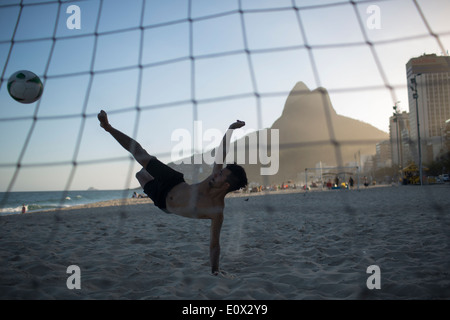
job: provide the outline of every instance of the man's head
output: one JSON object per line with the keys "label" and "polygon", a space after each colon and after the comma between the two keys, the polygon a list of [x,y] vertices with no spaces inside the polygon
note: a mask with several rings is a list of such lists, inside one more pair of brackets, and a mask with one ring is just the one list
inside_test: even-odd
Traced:
{"label": "man's head", "polygon": [[245,169],[235,163],[233,164],[228,164],[226,167],[230,172],[231,173],[227,176],[226,181],[229,185],[228,192],[232,192],[233,191],[238,190],[246,186],[248,182],[246,174]]}
{"label": "man's head", "polygon": [[217,189],[221,189],[227,193],[237,190],[247,185],[247,179],[245,171],[241,166],[234,164],[230,164],[218,172],[214,174],[209,182],[210,187]]}

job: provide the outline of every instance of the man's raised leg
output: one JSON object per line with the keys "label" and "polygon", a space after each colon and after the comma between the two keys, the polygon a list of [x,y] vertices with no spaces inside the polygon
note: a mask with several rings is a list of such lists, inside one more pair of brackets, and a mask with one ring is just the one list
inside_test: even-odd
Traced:
{"label": "man's raised leg", "polygon": [[98,115],[98,118],[100,122],[100,126],[106,131],[110,133],[119,143],[122,147],[131,153],[138,163],[142,165],[145,170],[149,161],[154,157],[148,154],[141,146],[138,142],[116,129],[112,127],[109,123],[106,112],[102,110]]}

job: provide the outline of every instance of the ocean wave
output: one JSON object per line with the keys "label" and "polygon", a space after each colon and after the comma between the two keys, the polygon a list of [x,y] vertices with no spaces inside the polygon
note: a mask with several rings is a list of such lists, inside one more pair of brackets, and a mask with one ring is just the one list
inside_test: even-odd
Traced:
{"label": "ocean wave", "polygon": [[129,190],[107,190],[103,191],[95,190],[93,191],[72,191],[68,192],[64,191],[42,191],[20,192],[12,192],[8,193],[0,192],[0,199],[2,203],[0,207],[0,215],[15,214],[21,214],[22,210],[22,205],[25,204],[26,212],[32,212],[69,207],[98,202],[131,197],[133,191]]}
{"label": "ocean wave", "polygon": [[0,208],[0,214],[16,213],[20,213],[22,210],[22,206],[18,207],[12,208]]}
{"label": "ocean wave", "polygon": [[[70,207],[69,205],[65,205],[45,204],[32,204],[28,205],[25,205],[26,213],[31,212],[36,212],[46,210],[57,209],[59,208]],[[4,215],[22,213],[22,206],[17,206],[19,207],[14,207],[0,208],[0,215]]]}

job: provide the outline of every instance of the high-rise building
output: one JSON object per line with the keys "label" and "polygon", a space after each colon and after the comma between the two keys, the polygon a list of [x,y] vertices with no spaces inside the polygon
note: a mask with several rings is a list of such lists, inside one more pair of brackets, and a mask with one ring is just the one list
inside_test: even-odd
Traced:
{"label": "high-rise building", "polygon": [[389,124],[391,150],[392,164],[398,166],[399,169],[406,167],[411,159],[409,155],[409,133],[410,129],[409,120],[409,113],[405,112],[400,113],[396,113],[390,117],[390,126]]}
{"label": "high-rise building", "polygon": [[[445,121],[450,119],[450,57],[432,54],[410,59],[406,65],[408,86],[409,107],[410,121],[410,134],[411,142],[410,147],[413,154],[413,158],[418,164],[418,144],[417,117],[419,122],[422,159],[424,163],[430,162],[438,157],[443,150],[443,138],[445,125]],[[416,110],[417,103],[418,116]]]}
{"label": "high-rise building", "polygon": [[392,166],[391,149],[391,145],[389,140],[385,140],[380,142],[376,144],[376,169],[390,167]]}
{"label": "high-rise building", "polygon": [[450,152],[450,119],[446,121],[444,129],[443,143],[444,145],[444,153],[449,152]]}

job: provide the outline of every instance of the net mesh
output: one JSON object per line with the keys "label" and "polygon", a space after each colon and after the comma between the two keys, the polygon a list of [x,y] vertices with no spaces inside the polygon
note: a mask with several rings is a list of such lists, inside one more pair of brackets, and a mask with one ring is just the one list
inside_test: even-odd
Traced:
{"label": "net mesh", "polygon": [[[65,108],[66,111],[53,114],[41,110],[41,101],[37,102],[33,112],[22,113],[18,116],[8,116],[7,112],[2,113],[1,124],[12,124],[17,123],[26,134],[15,161],[4,162],[0,164],[2,169],[13,169],[13,173],[5,187],[7,193],[13,190],[20,172],[25,168],[37,170],[41,167],[72,166],[63,189],[70,190],[79,167],[118,161],[123,161],[125,156],[93,158],[80,156],[80,147],[83,139],[88,139],[85,126],[88,120],[96,118],[89,101],[95,98],[96,92],[100,87],[95,80],[131,74],[136,77],[136,93],[133,104],[115,108],[109,112],[130,115],[134,122],[132,129],[132,137],[137,139],[142,112],[181,106],[189,109],[193,121],[200,120],[198,106],[226,101],[249,98],[255,100],[256,111],[254,116],[258,128],[263,128],[263,99],[274,97],[287,97],[288,91],[262,90],[258,88],[259,80],[255,70],[255,62],[260,54],[306,50],[315,85],[320,88],[323,84],[317,56],[324,49],[368,47],[382,82],[377,85],[364,86],[359,85],[342,87],[327,88],[329,93],[355,92],[370,90],[388,91],[394,106],[398,100],[397,90],[404,89],[404,85],[393,84],[389,79],[376,48],[385,44],[407,42],[416,39],[432,39],[441,52],[447,52],[440,38],[448,35],[448,31],[437,33],[432,29],[418,1],[411,1],[426,28],[426,34],[421,33],[406,37],[375,41],[369,38],[367,30],[365,9],[370,4],[381,4],[385,1],[338,1],[331,3],[312,5],[304,5],[293,0],[290,4],[286,0],[281,7],[269,2],[267,8],[253,9],[244,1],[238,1],[236,8],[201,16],[192,14],[195,1],[189,1],[182,7],[186,14],[182,18],[150,24],[145,21],[145,13],[155,8],[155,4],[147,1],[132,2],[134,6],[140,6],[140,15],[135,26],[120,29],[120,25],[110,31],[100,26],[109,15],[102,13],[105,1],[98,1],[97,7],[91,10],[89,17],[92,21],[88,31],[75,35],[61,35],[67,18],[65,11],[69,4],[83,4],[83,2],[72,1],[67,3],[62,1],[26,2],[3,4],[0,8],[6,14],[11,11],[17,14],[17,19],[12,27],[11,39],[2,40],[0,44],[6,53],[1,75],[0,89],[5,95],[8,66],[15,52],[18,56],[22,46],[45,44],[49,47],[47,56],[39,57],[43,67],[41,76],[45,87],[48,81],[81,80],[86,87],[83,100],[79,107]],[[222,58],[240,56],[245,56],[251,87],[249,91],[237,94],[221,95],[214,95],[199,97],[197,73],[201,66],[198,62],[207,61],[213,65],[222,62]],[[70,120],[76,118],[80,118],[71,158],[60,161],[23,161],[36,130],[37,123]],[[361,34],[362,41],[352,41],[348,43],[310,44],[308,30],[304,25],[304,17],[311,11],[333,9],[340,7],[352,7],[360,29],[353,32]],[[145,72],[152,72],[162,66],[178,66],[181,61],[189,64],[189,94],[184,96],[188,99],[146,104],[142,103]],[[300,44],[260,48],[249,46],[249,16],[267,18],[267,13],[285,13],[294,12]],[[234,22],[242,37],[243,46],[232,50],[209,53],[197,53],[195,32],[201,33],[202,22],[224,19],[229,17],[237,17]],[[146,32],[187,24],[187,52],[173,55],[178,57],[148,63],[144,62],[144,46]],[[131,34],[136,35],[137,51],[134,55],[134,62],[102,67],[99,61],[99,42],[117,34],[126,36]],[[84,38],[93,38],[91,49],[85,51],[80,59],[85,59],[86,70],[56,74],[50,70],[54,56],[59,54],[58,45],[68,41],[78,41]],[[39,11],[39,7],[52,8],[55,12],[54,26],[48,23],[48,36],[38,37],[33,36],[16,38],[16,34],[24,19],[29,19],[31,10]],[[349,142],[336,140],[333,121],[325,108],[326,122],[328,126],[329,140],[321,143],[331,143],[335,146],[336,162],[339,167],[344,165],[340,151],[342,145]],[[130,165],[124,187],[129,187],[133,177],[134,166]],[[157,156],[164,157],[170,156],[170,152],[155,152]],[[280,149],[297,147],[299,144],[280,145]],[[65,98],[59,95],[60,103],[65,103]],[[109,102],[117,96],[113,95]]]}

